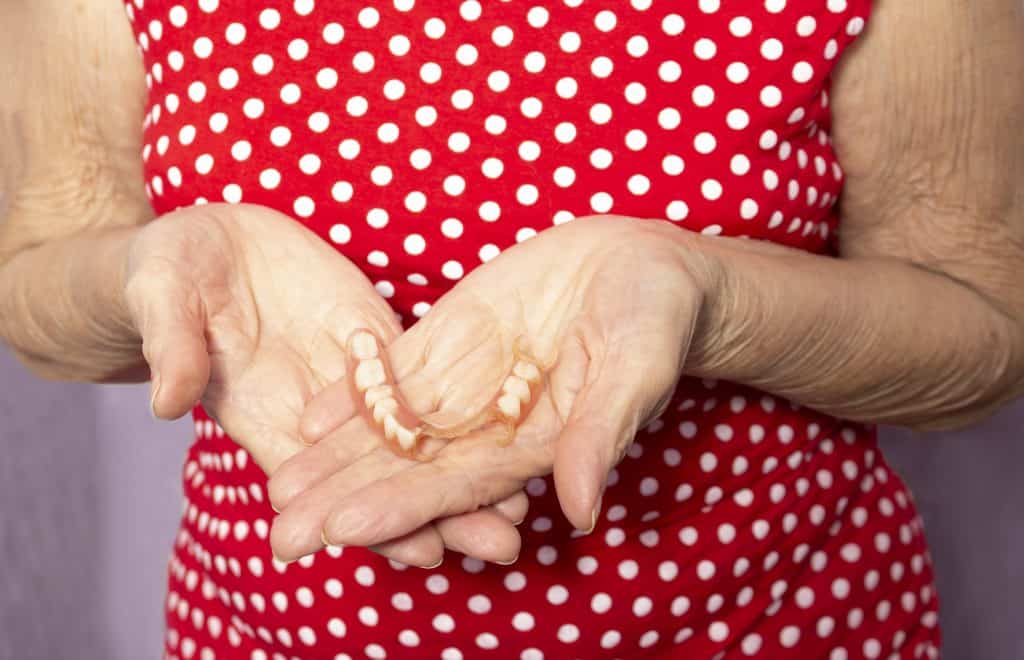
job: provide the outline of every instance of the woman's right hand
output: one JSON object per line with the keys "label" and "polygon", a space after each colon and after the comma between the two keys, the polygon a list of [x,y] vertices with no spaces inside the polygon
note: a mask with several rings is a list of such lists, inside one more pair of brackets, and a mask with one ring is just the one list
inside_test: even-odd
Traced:
{"label": "woman's right hand", "polygon": [[344,365],[343,340],[352,329],[366,325],[392,337],[402,330],[393,312],[356,267],[299,224],[273,210],[258,206],[213,204],[180,209],[141,229],[130,247],[125,268],[125,296],[143,341],[143,353],[151,369],[153,414],[166,420],[183,416],[199,401],[268,474],[302,446],[294,421],[308,398],[324,384],[341,373]]}
{"label": "woman's right hand", "polygon": [[[143,341],[143,354],[150,367],[152,382],[152,411],[157,418],[172,419],[186,414],[198,401],[268,474],[304,447],[298,422],[308,401],[327,384],[342,377],[345,367],[344,341],[358,326],[371,329],[388,342],[403,331],[392,309],[357,267],[297,222],[269,208],[249,205],[212,204],[180,209],[141,229],[129,248],[124,273],[125,300]],[[378,551],[404,562],[428,566],[441,558],[443,544],[483,559],[506,559],[518,553],[519,537],[511,523],[525,516],[526,497],[521,493],[496,508],[449,520],[443,525],[444,539],[435,527],[426,527]]]}

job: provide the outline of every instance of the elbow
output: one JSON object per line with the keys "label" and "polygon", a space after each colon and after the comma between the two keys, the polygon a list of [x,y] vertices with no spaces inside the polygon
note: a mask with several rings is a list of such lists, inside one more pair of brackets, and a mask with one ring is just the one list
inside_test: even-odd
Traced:
{"label": "elbow", "polygon": [[907,421],[904,425],[916,431],[925,432],[962,430],[976,425],[988,419],[1008,404],[1024,394],[1024,322],[1000,315],[985,343],[972,362],[973,369],[954,378],[961,381],[949,389],[958,393],[932,414],[921,418]]}

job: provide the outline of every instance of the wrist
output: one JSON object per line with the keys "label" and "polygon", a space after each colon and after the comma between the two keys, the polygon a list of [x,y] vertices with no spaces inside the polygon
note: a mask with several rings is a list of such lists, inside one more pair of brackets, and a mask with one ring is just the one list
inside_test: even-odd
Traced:
{"label": "wrist", "polygon": [[130,272],[132,247],[142,227],[127,227],[107,232],[97,240],[97,253],[92,261],[92,267],[99,271],[91,273],[95,281],[109,283],[103,290],[94,292],[99,296],[97,309],[103,316],[102,322],[111,334],[111,338],[123,344],[138,348],[141,343],[141,335],[128,301],[127,286]]}
{"label": "wrist", "polygon": [[683,367],[687,375],[701,377],[715,377],[714,370],[715,357],[720,354],[729,330],[726,320],[736,320],[738,316],[735,279],[726,267],[727,263],[716,244],[720,239],[680,230],[676,227],[670,227],[673,249],[677,252],[689,286],[694,287],[701,301]]}
{"label": "wrist", "polygon": [[124,259],[134,229],[115,229],[79,234],[22,250],[4,264],[0,280],[0,335],[32,370],[46,378],[64,380],[107,381],[140,380],[146,376],[141,356],[139,335],[128,311],[121,283]]}

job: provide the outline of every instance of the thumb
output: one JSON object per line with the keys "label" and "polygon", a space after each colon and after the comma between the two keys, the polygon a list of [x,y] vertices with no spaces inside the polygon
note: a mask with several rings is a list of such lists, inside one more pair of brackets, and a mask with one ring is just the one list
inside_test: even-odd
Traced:
{"label": "thumb", "polygon": [[140,274],[138,279],[128,286],[129,305],[132,309],[143,342],[142,351],[151,371],[151,410],[154,417],[161,419],[175,419],[187,414],[205,392],[210,376],[210,360],[205,336],[206,316],[201,296],[193,287],[164,275],[150,277]]}
{"label": "thumb", "polygon": [[[601,500],[609,473],[622,457],[638,429],[641,415],[637,401],[638,387],[636,371],[619,352],[611,353],[594,331],[584,331],[570,338],[563,347],[559,361],[559,366],[578,365],[572,368],[578,372],[582,356],[585,360],[585,376],[576,383],[583,382],[573,400],[566,424],[556,444],[553,470],[555,487],[563,513],[575,528],[589,532],[593,529],[600,512]],[[559,374],[556,369],[553,386],[558,387]]]}

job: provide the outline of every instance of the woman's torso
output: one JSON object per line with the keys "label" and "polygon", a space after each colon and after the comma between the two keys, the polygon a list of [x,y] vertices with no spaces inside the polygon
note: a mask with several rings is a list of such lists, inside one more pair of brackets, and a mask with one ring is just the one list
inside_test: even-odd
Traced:
{"label": "woman's torso", "polygon": [[[598,212],[667,219],[688,230],[747,236],[828,254],[837,224],[835,201],[843,183],[830,140],[829,79],[836,61],[865,26],[868,0],[772,1],[749,3],[635,1],[440,2],[436,0],[347,3],[134,0],[126,5],[144,56],[150,97],[144,152],[147,188],[157,213],[204,201],[255,202],[289,213],[359,265],[409,326],[469,270],[548,226]],[[921,525],[905,490],[878,453],[873,428],[845,423],[735,384],[683,379],[668,412],[642,432],[610,479],[602,517],[591,536],[575,534],[561,517],[549,479],[532,479],[522,555],[514,566],[487,565],[454,554],[433,571],[402,567],[357,548],[330,548],[286,567],[272,560],[266,538],[272,515],[260,469],[198,408],[196,441],[185,464],[185,510],[171,562],[166,653],[174,657],[443,658],[745,657],[919,657],[937,653],[936,603]]]}

